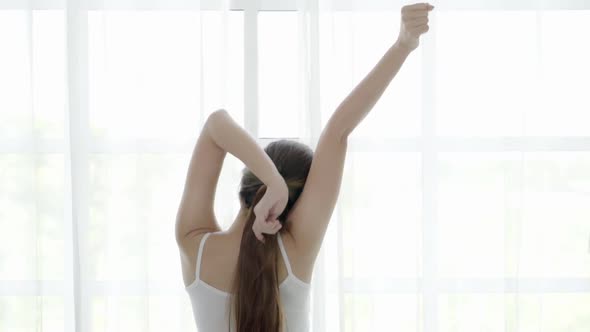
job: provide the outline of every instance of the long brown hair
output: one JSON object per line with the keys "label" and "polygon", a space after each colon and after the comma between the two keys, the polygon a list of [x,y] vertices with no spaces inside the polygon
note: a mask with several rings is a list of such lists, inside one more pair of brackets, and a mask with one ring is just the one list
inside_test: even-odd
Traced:
{"label": "long brown hair", "polygon": [[[249,169],[244,168],[240,186],[239,197],[243,208],[247,209],[246,215],[247,219],[241,240],[236,273],[234,277],[233,288],[233,300],[231,306],[235,319],[237,332],[277,332],[283,330],[284,320],[279,296],[278,263],[278,241],[276,235],[262,234],[265,238],[265,243],[260,242],[255,236],[252,230],[252,226],[255,219],[253,209],[263,196],[266,191],[266,187]],[[307,145],[298,142],[283,139],[268,144],[264,149],[287,184],[289,191],[289,198],[285,209],[278,218],[282,225],[281,233],[289,230],[287,219],[290,210],[302,192],[312,162],[313,152]]]}

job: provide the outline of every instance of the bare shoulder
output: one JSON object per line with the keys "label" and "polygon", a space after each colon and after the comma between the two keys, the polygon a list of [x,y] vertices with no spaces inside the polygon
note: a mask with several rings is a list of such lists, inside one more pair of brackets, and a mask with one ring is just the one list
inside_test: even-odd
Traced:
{"label": "bare shoulder", "polygon": [[305,282],[310,284],[311,280],[313,271],[314,263],[310,261],[307,257],[309,253],[303,249],[298,248],[296,245],[295,239],[290,231],[286,230],[280,233],[285,249],[287,255],[290,262],[293,273],[296,277]]}
{"label": "bare shoulder", "polygon": [[181,238],[177,240],[177,242],[181,255],[187,257],[190,261],[194,260],[189,258],[196,258],[197,254],[198,248],[202,239],[206,233],[213,233],[218,231],[208,229],[206,230],[201,230],[192,232]]}
{"label": "bare shoulder", "polygon": [[179,249],[182,270],[185,287],[191,284],[196,278],[196,261],[197,259],[199,246],[205,234],[211,232],[210,230],[203,230],[205,231],[196,232],[188,234],[184,237],[178,240],[177,242]]}

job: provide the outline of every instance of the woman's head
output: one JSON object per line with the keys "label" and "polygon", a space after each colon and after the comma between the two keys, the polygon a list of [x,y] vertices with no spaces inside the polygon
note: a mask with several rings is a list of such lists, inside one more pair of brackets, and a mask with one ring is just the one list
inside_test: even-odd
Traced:
{"label": "woman's head", "polygon": [[[277,218],[283,226],[280,230],[285,230],[286,217],[302,191],[310,168],[313,157],[313,151],[306,145],[298,142],[283,139],[269,144],[264,149],[287,184],[289,191],[289,197],[288,202],[282,214]],[[240,186],[239,196],[242,208],[248,210],[252,208],[257,191],[262,187],[263,183],[249,169],[244,168]]]}
{"label": "woman's head", "polygon": [[[253,233],[252,228],[255,217],[253,209],[263,196],[267,188],[249,169],[245,168],[240,184],[239,196],[242,208],[246,210],[246,222],[241,240],[236,275],[234,276],[232,309],[236,320],[236,331],[240,332],[251,331],[278,331],[282,329],[283,316],[279,300],[279,284],[277,268],[278,250],[278,244],[276,235],[263,234],[265,238],[265,243],[260,242]],[[307,146],[298,142],[286,140],[280,140],[268,144],[264,149],[287,184],[289,191],[289,197],[287,205],[281,215],[277,218],[283,226],[279,232],[288,230],[287,216],[303,190],[311,164],[314,152]]]}

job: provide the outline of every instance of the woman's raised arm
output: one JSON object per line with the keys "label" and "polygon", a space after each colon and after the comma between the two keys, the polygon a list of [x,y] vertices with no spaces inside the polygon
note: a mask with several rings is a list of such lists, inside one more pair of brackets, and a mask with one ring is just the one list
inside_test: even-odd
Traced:
{"label": "woman's raised arm", "polygon": [[428,31],[428,13],[435,7],[426,3],[419,3],[414,5],[404,6],[401,11],[401,24],[398,39],[386,52],[374,67],[340,104],[334,112],[329,122],[339,133],[341,137],[346,138],[366,116],[379,99],[410,53],[418,46],[419,36]]}
{"label": "woman's raised arm", "polygon": [[418,46],[418,36],[428,30],[427,21],[427,14],[433,7],[427,4],[416,4],[402,8],[402,20],[399,38],[373,69],[355,88],[338,107],[326,124],[318,141],[308,176],[302,193],[292,208],[290,215],[292,221],[291,234],[295,240],[296,248],[308,269],[300,273],[304,281],[310,280],[314,262],[319,251],[339,194],[347,149],[348,136],[372,108],[399,69],[410,52]]}

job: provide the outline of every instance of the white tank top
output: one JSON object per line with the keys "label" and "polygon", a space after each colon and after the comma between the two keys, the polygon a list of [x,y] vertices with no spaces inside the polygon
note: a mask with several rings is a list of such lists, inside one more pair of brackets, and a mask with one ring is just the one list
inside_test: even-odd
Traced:
{"label": "white tank top", "polygon": [[[196,265],[196,276],[194,282],[185,288],[190,297],[194,318],[199,332],[219,332],[226,331],[235,332],[235,326],[229,327],[229,314],[231,294],[223,291],[212,286],[200,279],[200,267],[202,254],[205,242],[211,233],[206,233],[200,242]],[[309,331],[309,305],[310,284],[304,282],[295,276],[292,271],[290,262],[283,243],[280,233],[278,233],[278,241],[281,253],[287,269],[288,275],[284,281],[280,284],[279,289],[280,299],[285,316],[284,331],[289,332],[305,332]],[[232,324],[236,323],[232,319]]]}

